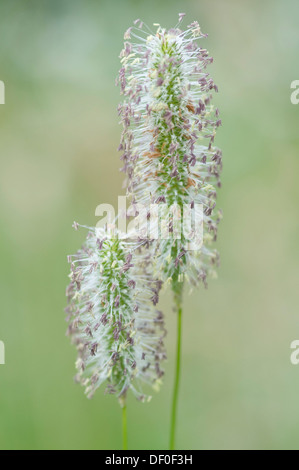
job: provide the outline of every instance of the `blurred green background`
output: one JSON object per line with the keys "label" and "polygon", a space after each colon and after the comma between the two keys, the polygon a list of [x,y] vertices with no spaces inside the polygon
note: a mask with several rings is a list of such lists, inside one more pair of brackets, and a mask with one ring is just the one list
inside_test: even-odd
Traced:
{"label": "blurred green background", "polygon": [[[124,32],[134,19],[141,17],[148,24],[158,22],[168,28],[176,24],[178,12],[187,12],[186,25],[196,18],[209,37],[204,43],[216,61],[210,71],[220,90],[214,101],[220,107],[223,124],[216,142],[223,150],[225,163],[219,200],[225,217],[220,227],[218,246],[222,261],[218,281],[210,281],[208,290],[200,289],[186,298],[184,315],[183,364],[177,445],[181,449],[299,449],[299,368],[290,364],[290,342],[299,338],[298,301],[299,256],[298,252],[299,144],[299,107],[290,103],[290,83],[299,77],[298,59],[299,45],[299,0],[207,0],[195,1],[157,0],[21,1],[7,0],[0,3],[0,78],[6,84],[6,105],[0,107],[1,283],[0,339],[6,344],[6,366],[0,366],[0,449],[119,449],[121,445],[121,417],[117,400],[99,391],[93,401],[86,400],[82,389],[73,383],[75,351],[65,336],[64,305],[68,271],[66,256],[76,251],[84,239],[84,231],[74,232],[71,226],[74,220],[90,225],[97,223],[94,213],[96,206],[102,202],[115,204],[123,181],[117,149],[121,130],[116,110],[120,97],[114,83],[118,70]],[[129,447],[133,449],[167,449],[171,390],[173,381],[175,342],[175,316],[171,309],[170,297],[166,294],[161,301],[168,325],[168,359],[164,386],[148,405],[141,404],[131,397],[128,405]]]}

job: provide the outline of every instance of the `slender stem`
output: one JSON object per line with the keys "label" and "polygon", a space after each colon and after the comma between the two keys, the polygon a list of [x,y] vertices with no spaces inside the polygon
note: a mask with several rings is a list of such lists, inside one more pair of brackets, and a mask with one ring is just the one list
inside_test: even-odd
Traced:
{"label": "slender stem", "polygon": [[123,441],[123,450],[128,450],[127,433],[127,406],[125,403],[124,406],[122,408],[122,423]]}
{"label": "slender stem", "polygon": [[176,298],[176,303],[178,319],[177,332],[177,344],[176,367],[174,387],[172,406],[171,424],[170,441],[170,450],[175,450],[175,435],[176,431],[177,411],[178,398],[181,367],[181,349],[182,327],[182,295],[177,295]]}

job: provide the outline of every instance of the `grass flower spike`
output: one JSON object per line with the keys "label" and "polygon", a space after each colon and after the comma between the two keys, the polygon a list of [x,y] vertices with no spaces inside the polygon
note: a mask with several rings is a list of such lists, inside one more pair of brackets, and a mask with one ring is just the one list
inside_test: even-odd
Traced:
{"label": "grass flower spike", "polygon": [[[213,60],[201,45],[201,40],[205,37],[196,21],[190,24],[184,32],[179,27],[185,15],[179,13],[179,24],[169,31],[156,24],[157,30],[153,33],[138,19],[125,34],[125,42],[121,57],[122,66],[119,75],[119,82],[124,99],[119,109],[123,124],[123,131],[119,149],[122,153],[123,170],[127,175],[128,192],[134,204],[141,204],[149,209],[149,218],[153,218],[150,208],[153,203],[164,207],[159,216],[173,234],[169,237],[157,237],[155,257],[155,273],[160,279],[171,283],[178,317],[178,331],[176,369],[171,418],[170,448],[174,450],[181,354],[182,306],[184,284],[197,285],[201,280],[207,286],[207,275],[214,274],[218,259],[218,252],[211,246],[217,237],[217,228],[222,213],[216,210],[216,189],[221,186],[222,153],[214,144],[216,130],[221,124],[218,109],[212,105],[213,92],[219,91],[206,69]],[[189,250],[188,238],[182,229],[184,210],[186,206],[194,219],[200,206],[202,217],[202,243],[198,250]],[[175,235],[174,218],[169,209],[174,206],[179,216],[180,236]],[[194,227],[193,235],[197,236],[198,227]]]}
{"label": "grass flower spike", "polygon": [[163,372],[160,367],[160,363],[165,357],[163,338],[165,333],[162,313],[157,311],[154,306],[157,302],[160,283],[155,283],[151,280],[149,268],[149,256],[142,253],[139,246],[117,232],[108,232],[98,228],[89,230],[86,242],[76,255],[68,257],[71,264],[71,282],[67,290],[69,303],[66,309],[69,323],[68,332],[76,346],[78,351],[77,369],[78,369],[77,379],[86,389],[87,396],[91,398],[99,387],[105,382],[106,392],[115,394],[123,401],[129,388],[142,401],[149,397],[144,396],[143,385],[149,385],[155,388],[159,386]]}
{"label": "grass flower spike", "polygon": [[[197,22],[192,23],[185,32],[175,28],[167,31],[159,26],[156,33],[148,32],[143,24],[139,20],[125,34],[125,44],[121,56],[122,67],[119,76],[119,81],[124,99],[123,103],[119,108],[124,128],[120,146],[125,171],[128,176],[128,192],[133,196],[133,200],[146,206],[155,203],[169,207],[175,204],[183,211],[184,206],[189,206],[191,210],[199,205],[203,206],[203,245],[201,250],[196,252],[188,250],[186,239],[182,236],[180,241],[169,240],[160,240],[157,256],[157,272],[162,274],[164,280],[170,279],[176,284],[182,277],[194,284],[201,280],[206,283],[207,274],[214,273],[214,267],[218,259],[218,253],[210,247],[217,235],[217,225],[222,214],[215,210],[216,201],[216,189],[220,184],[219,177],[222,165],[222,153],[214,145],[216,130],[220,125],[219,112],[212,104],[212,92],[218,90],[205,68],[213,61],[206,50],[199,47],[198,41],[205,37]],[[184,15],[180,13],[179,23]]]}

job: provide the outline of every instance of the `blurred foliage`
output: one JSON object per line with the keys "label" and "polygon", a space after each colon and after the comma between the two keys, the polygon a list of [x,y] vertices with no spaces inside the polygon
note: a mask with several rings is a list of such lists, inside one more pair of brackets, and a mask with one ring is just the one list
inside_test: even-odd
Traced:
{"label": "blurred foliage", "polygon": [[[1,78],[6,84],[6,105],[0,108],[1,137],[0,208],[1,303],[0,338],[5,342],[7,364],[0,367],[0,449],[118,449],[121,444],[120,411],[116,399],[99,392],[93,401],[87,401],[81,388],[73,384],[75,352],[64,335],[64,293],[68,275],[67,254],[75,252],[86,234],[71,230],[72,220],[95,225],[94,209],[102,202],[115,204],[123,182],[117,150],[121,130],[116,110],[120,92],[114,86],[124,32],[134,19],[141,17],[148,24],[159,22],[169,28],[177,22],[177,12],[185,11],[189,22],[196,18],[209,37],[204,44],[216,61],[210,70],[221,92],[214,99],[221,111],[223,125],[216,142],[224,151],[223,187],[219,195],[219,206],[225,211],[218,242],[222,263],[218,281],[211,281],[208,291],[201,289],[185,298],[183,375],[179,417],[178,446],[182,449],[298,449],[298,369],[290,364],[290,342],[299,337],[298,310],[298,242],[299,107],[290,104],[290,82],[298,78],[299,33],[298,28],[299,0],[254,0],[150,1],[126,0],[10,1],[0,3],[0,44]],[[166,449],[168,441],[170,398],[174,370],[175,320],[168,294],[161,301],[167,317],[169,361],[163,389],[148,406],[129,400],[129,446],[134,449]]]}

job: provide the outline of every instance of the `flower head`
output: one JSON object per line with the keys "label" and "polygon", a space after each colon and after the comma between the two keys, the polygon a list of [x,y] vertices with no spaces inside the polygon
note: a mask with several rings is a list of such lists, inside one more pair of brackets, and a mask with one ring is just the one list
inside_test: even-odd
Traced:
{"label": "flower head", "polygon": [[164,372],[160,368],[160,363],[165,357],[163,342],[165,332],[162,312],[155,311],[153,299],[157,297],[160,289],[160,283],[153,282],[150,275],[150,257],[142,251],[141,246],[127,240],[125,236],[115,232],[108,232],[103,229],[91,229],[81,250],[76,255],[68,257],[71,264],[71,282],[67,290],[68,304],[67,309],[68,332],[77,348],[78,354],[77,366],[78,372],[76,380],[86,387],[86,395],[91,398],[100,385],[106,381],[106,392],[116,394],[120,397],[124,396],[128,389],[132,389],[136,396],[141,400],[146,399],[141,386],[145,384],[157,387]]}
{"label": "flower head", "polygon": [[[201,250],[193,251],[188,250],[186,239],[182,236],[180,240],[175,239],[162,240],[157,247],[157,270],[163,272],[163,279],[177,280],[184,275],[194,284],[201,280],[206,283],[207,274],[214,272],[213,268],[218,258],[217,252],[210,247],[211,243],[216,240],[218,223],[222,214],[216,211],[216,188],[220,186],[220,172],[222,168],[222,152],[214,146],[216,130],[220,125],[219,112],[212,104],[212,92],[217,91],[217,87],[205,69],[213,61],[207,51],[197,43],[205,37],[197,22],[193,22],[185,31],[175,28],[168,30],[158,27],[156,32],[149,34],[139,27],[135,26],[130,29],[130,42],[126,41],[121,56],[122,66],[119,75],[119,81],[124,100],[119,109],[123,124],[123,130],[120,147],[124,164],[123,170],[128,176],[128,191],[134,201],[148,206],[152,204],[165,204],[169,207],[175,204],[181,209],[188,206],[192,212],[198,205],[203,207],[203,244]],[[185,14],[179,14],[180,24]]]}

